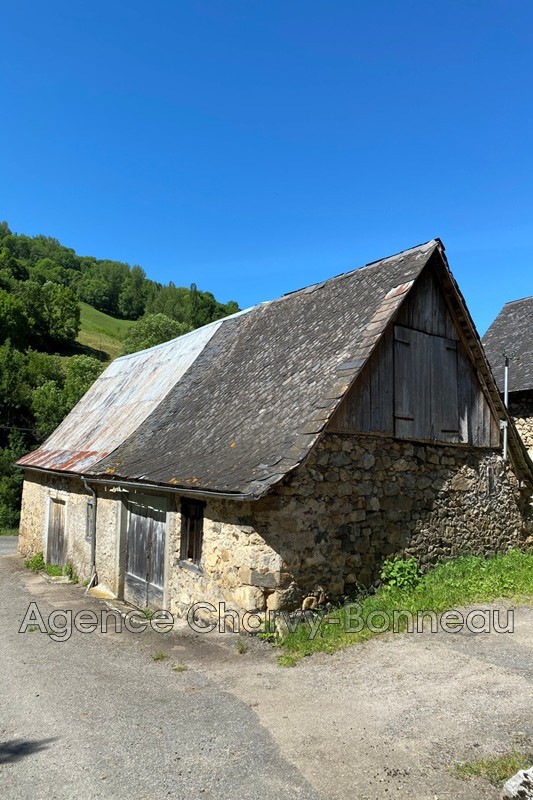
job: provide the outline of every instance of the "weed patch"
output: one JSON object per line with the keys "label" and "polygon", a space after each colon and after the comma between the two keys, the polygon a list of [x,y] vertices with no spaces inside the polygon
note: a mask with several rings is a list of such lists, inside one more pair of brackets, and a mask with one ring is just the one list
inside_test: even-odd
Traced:
{"label": "weed patch", "polygon": [[165,653],[160,651],[155,653],[151,656],[153,661],[161,661],[166,659],[169,657]]}
{"label": "weed patch", "polygon": [[42,552],[37,552],[32,558],[25,561],[26,568],[30,569],[34,572],[38,572],[44,569],[45,565],[44,557]]}
{"label": "weed patch", "polygon": [[515,749],[506,754],[491,757],[477,758],[470,761],[457,764],[452,767],[452,773],[457,777],[464,780],[474,777],[478,777],[488,781],[493,785],[501,788],[510,777],[520,770],[527,769],[531,766],[532,760],[532,755],[523,753]]}
{"label": "weed patch", "polygon": [[237,643],[237,650],[239,654],[244,654],[249,650],[248,645],[244,640],[239,638],[238,642]]}

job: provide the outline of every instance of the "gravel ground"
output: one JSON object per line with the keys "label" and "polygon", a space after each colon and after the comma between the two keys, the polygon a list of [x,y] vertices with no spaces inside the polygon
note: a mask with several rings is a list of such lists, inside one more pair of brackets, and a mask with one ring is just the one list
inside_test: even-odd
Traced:
{"label": "gravel ground", "polygon": [[[58,644],[42,633],[16,633],[31,599],[47,613],[53,608],[102,610],[102,602],[84,596],[79,586],[51,585],[24,569],[17,555],[0,558],[0,596],[5,619],[0,631],[3,686],[0,740],[0,797],[10,800],[21,798],[161,798],[172,795],[183,800],[206,798],[334,800],[377,800],[385,797],[418,800],[497,800],[500,791],[480,780],[461,782],[450,774],[451,763],[533,744],[533,608],[516,609],[514,634],[455,634],[389,635],[329,656],[317,655],[288,670],[276,666],[276,650],[254,639],[246,639],[247,652],[239,653],[235,634],[194,634],[184,625],[171,634],[73,634],[71,640]],[[171,666],[184,663],[188,670],[176,674]],[[169,657],[157,662],[150,656],[161,651]]]}

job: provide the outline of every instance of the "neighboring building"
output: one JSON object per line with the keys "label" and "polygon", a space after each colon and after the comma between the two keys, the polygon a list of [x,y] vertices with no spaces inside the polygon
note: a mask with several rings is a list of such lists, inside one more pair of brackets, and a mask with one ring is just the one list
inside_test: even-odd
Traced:
{"label": "neighboring building", "polygon": [[507,303],[492,324],[483,339],[483,345],[502,395],[504,390],[504,369],[505,355],[509,356],[509,411],[530,455],[533,456],[533,296]]}
{"label": "neighboring building", "polygon": [[100,584],[138,606],[166,607],[182,613],[194,601],[222,602],[248,610],[296,607],[308,592],[321,584],[332,597],[353,593],[357,585],[369,585],[378,577],[382,560],[400,552],[414,554],[423,564],[463,552],[488,553],[522,545],[528,535],[533,466],[512,423],[509,428],[509,464],[502,463],[499,422],[508,418],[464,301],[450,272],[439,239],[226,318],[164,344],[114,361],[47,441],[19,462],[25,473],[19,548],[25,556],[43,549],[47,560],[71,562],[82,580],[91,576],[92,546]]}

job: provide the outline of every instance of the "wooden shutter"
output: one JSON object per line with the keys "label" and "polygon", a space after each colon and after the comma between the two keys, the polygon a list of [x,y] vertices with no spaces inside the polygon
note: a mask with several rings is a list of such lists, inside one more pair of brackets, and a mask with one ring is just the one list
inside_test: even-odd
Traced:
{"label": "wooden shutter", "polygon": [[457,341],[432,335],[430,338],[431,352],[431,438],[440,441],[459,442],[459,413],[457,363]]}
{"label": "wooden shutter", "polygon": [[394,365],[395,377],[394,384],[395,396],[394,401],[395,435],[400,438],[453,442],[459,442],[459,414],[457,352],[457,341],[429,334],[400,326],[394,326]]}
{"label": "wooden shutter", "polygon": [[418,439],[429,439],[431,434],[431,403],[430,336],[421,332],[395,325],[394,334],[394,405],[395,435],[401,438]]}

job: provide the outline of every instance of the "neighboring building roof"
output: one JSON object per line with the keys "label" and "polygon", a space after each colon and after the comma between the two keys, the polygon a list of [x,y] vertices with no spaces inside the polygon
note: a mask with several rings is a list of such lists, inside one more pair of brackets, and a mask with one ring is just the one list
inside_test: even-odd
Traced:
{"label": "neighboring building roof", "polygon": [[509,392],[533,390],[533,296],[506,303],[488,330],[483,339],[483,345],[488,359],[499,387],[502,392],[504,387],[504,354],[510,356],[509,381]]}
{"label": "neighboring building roof", "polygon": [[[470,347],[474,348],[477,370],[486,377],[493,403],[502,417],[506,415],[470,317],[446,264],[440,240],[433,241],[229,317],[153,349],[115,360],[51,437],[37,450],[17,462],[23,466],[124,480],[256,499],[302,462],[362,369],[384,331],[427,263],[434,258],[447,282],[447,292]],[[524,466],[522,444],[511,430],[510,446]]]}

